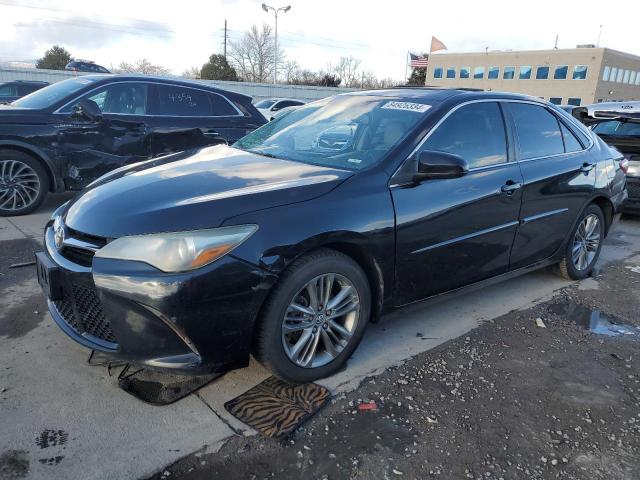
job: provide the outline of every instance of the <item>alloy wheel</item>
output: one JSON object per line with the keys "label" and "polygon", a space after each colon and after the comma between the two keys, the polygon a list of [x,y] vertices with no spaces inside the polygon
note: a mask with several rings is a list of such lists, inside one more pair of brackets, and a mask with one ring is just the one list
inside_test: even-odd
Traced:
{"label": "alloy wheel", "polygon": [[349,344],[358,324],[361,308],[358,292],[352,282],[342,275],[331,273],[327,273],[316,277],[307,283],[294,297],[287,308],[282,324],[282,341],[286,355],[295,365],[306,368],[316,368],[328,364],[340,354]]}
{"label": "alloy wheel", "polygon": [[579,271],[583,271],[590,267],[597,253],[600,244],[601,228],[600,221],[597,215],[593,214],[589,214],[581,222],[575,234],[572,247],[572,259],[574,267]]}
{"label": "alloy wheel", "polygon": [[13,160],[9,159],[0,161],[0,209],[11,211],[16,211],[24,209],[30,206],[37,200],[41,187],[38,175],[33,168],[19,160]]}

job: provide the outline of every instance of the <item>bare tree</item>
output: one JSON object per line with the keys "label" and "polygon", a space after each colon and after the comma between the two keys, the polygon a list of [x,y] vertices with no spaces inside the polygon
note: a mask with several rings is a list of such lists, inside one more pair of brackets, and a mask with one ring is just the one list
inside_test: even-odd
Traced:
{"label": "bare tree", "polygon": [[341,57],[339,63],[335,68],[335,72],[342,80],[343,86],[348,88],[357,87],[361,82],[360,76],[358,72],[358,69],[362,61],[351,56],[348,57]]}
{"label": "bare tree", "polygon": [[[271,27],[264,23],[260,30],[255,24],[243,36],[238,42],[230,42],[229,55],[231,64],[235,69],[242,80],[253,82],[265,82],[269,80],[273,74],[275,55],[275,44]],[[278,54],[279,61],[284,62],[284,54],[279,51]]]}
{"label": "bare tree", "polygon": [[142,58],[133,63],[121,62],[118,67],[114,69],[114,73],[135,73],[153,75],[167,75],[171,73],[170,69],[159,65],[155,65],[145,58]]}
{"label": "bare tree", "polygon": [[201,72],[199,67],[191,67],[189,68],[184,70],[181,76],[188,79],[200,79],[201,77]]}
{"label": "bare tree", "polygon": [[299,64],[295,61],[287,61],[282,63],[279,69],[279,73],[281,73],[284,80],[286,84],[291,84],[293,79],[299,77],[302,70]]}

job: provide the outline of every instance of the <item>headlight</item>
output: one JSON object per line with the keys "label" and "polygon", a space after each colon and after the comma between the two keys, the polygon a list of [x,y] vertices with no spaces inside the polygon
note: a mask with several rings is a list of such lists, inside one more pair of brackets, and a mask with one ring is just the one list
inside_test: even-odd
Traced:
{"label": "headlight", "polygon": [[114,259],[138,261],[147,263],[165,272],[182,272],[192,270],[209,264],[227,254],[247,239],[258,229],[257,225],[242,225],[195,231],[129,236],[118,238],[96,252],[95,257]]}

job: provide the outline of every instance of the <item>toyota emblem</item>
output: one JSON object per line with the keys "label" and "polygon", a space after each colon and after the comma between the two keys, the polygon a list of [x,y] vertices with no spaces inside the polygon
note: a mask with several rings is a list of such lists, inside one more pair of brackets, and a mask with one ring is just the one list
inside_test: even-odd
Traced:
{"label": "toyota emblem", "polygon": [[65,236],[64,226],[62,225],[57,225],[54,231],[54,239],[55,245],[58,250],[62,248],[64,242]]}

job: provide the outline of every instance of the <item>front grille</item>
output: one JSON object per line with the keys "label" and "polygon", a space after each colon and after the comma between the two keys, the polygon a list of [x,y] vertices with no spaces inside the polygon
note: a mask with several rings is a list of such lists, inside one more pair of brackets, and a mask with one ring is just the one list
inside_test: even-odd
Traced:
{"label": "front grille", "polygon": [[116,344],[117,340],[112,330],[110,323],[104,314],[101,303],[95,289],[73,284],[70,289],[65,289],[63,299],[53,303],[64,321],[80,334],[86,333],[110,343]]}
{"label": "front grille", "polygon": [[636,198],[640,198],[640,182],[631,181],[627,181],[627,189],[629,197],[636,199]]}
{"label": "front grille", "polygon": [[95,252],[107,244],[107,239],[105,238],[87,234],[67,227],[66,232],[64,245],[60,252],[61,255],[76,264],[86,267],[91,267]]}

